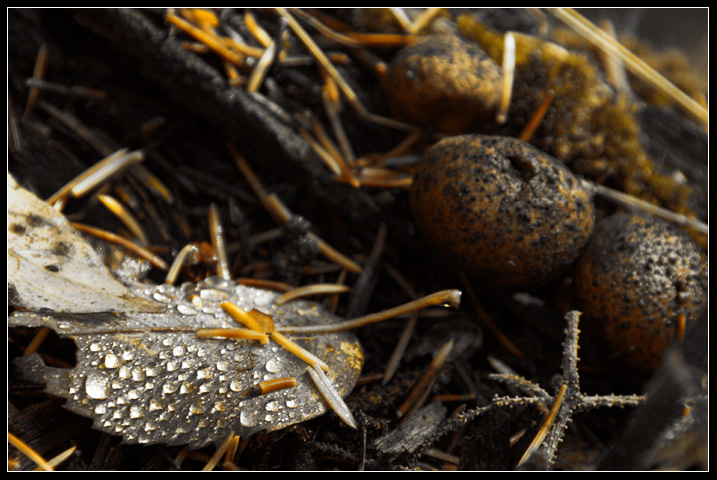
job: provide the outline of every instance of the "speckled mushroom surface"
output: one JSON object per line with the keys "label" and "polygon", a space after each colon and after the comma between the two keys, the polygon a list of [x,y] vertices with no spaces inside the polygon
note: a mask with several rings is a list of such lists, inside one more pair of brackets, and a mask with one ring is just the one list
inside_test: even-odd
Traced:
{"label": "speckled mushroom surface", "polygon": [[592,194],[562,163],[524,142],[513,138],[495,136],[464,135],[445,138],[427,150],[423,162],[417,167],[410,195],[410,202],[416,224],[434,246],[459,266],[471,272],[475,278],[492,287],[515,290],[538,288],[558,279],[575,261],[593,231],[595,217]]}
{"label": "speckled mushroom surface", "polygon": [[[600,221],[593,236],[576,266],[575,277],[575,291],[584,314],[583,327],[599,331],[599,337],[605,338],[611,352],[627,365],[635,370],[649,373],[655,370],[668,346],[676,340],[685,329],[689,329],[707,303],[707,260],[695,243],[681,230],[653,217],[627,213],[616,213]],[[679,315],[684,315],[684,326],[680,326]]]}
{"label": "speckled mushroom surface", "polygon": [[412,124],[433,127],[444,133],[455,134],[464,132],[476,122],[492,120],[499,102],[502,85],[502,74],[498,65],[478,46],[453,35],[431,35],[418,39],[398,53],[390,64],[385,83],[386,97],[395,116]]}

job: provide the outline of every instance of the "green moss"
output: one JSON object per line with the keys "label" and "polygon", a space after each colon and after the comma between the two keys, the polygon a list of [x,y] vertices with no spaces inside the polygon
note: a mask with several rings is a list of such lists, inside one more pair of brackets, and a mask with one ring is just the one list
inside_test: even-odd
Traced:
{"label": "green moss", "polygon": [[[516,74],[508,121],[500,133],[517,136],[528,122],[547,94],[553,97],[552,103],[530,142],[568,164],[572,170],[593,181],[604,184],[679,213],[693,215],[687,205],[690,188],[659,170],[640,143],[640,127],[635,115],[638,105],[625,96],[613,91],[603,79],[602,71],[583,53],[570,51],[554,43],[530,35],[516,34]],[[504,45],[504,34],[492,31],[470,15],[461,15],[456,20],[458,30],[463,36],[476,42],[497,62],[501,63]]]}

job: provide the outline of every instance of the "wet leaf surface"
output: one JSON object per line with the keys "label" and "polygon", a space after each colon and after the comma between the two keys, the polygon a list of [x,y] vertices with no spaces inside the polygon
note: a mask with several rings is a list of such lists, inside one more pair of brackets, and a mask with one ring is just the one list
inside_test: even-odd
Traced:
{"label": "wet leaf surface", "polygon": [[[123,438],[126,443],[189,445],[192,449],[221,441],[232,432],[243,437],[262,431],[269,432],[311,419],[326,412],[326,405],[306,372],[308,365],[274,342],[260,345],[258,341],[198,338],[193,331],[199,328],[233,328],[237,325],[219,306],[227,300],[246,310],[257,309],[273,317],[277,327],[332,323],[339,320],[311,302],[297,301],[278,307],[272,303],[278,295],[270,291],[237,285],[230,281],[212,277],[196,285],[150,287],[143,293],[158,300],[164,311],[158,314],[142,312],[75,314],[16,312],[9,318],[9,327],[48,327],[75,342],[77,364],[71,369],[47,367],[36,354],[17,361],[26,379],[47,384],[46,392],[68,400],[64,408],[93,419],[95,428]],[[326,362],[329,367],[328,377],[341,395],[349,394],[358,377],[363,361],[360,346],[352,332],[295,339],[297,343]],[[297,386],[258,396],[244,397],[242,393],[261,382],[280,377],[297,377]]]}

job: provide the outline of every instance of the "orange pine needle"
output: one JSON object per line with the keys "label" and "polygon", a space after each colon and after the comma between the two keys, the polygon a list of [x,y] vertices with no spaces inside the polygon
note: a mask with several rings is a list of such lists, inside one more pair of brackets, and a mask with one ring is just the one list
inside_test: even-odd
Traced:
{"label": "orange pine needle", "polygon": [[196,336],[199,338],[229,338],[245,340],[258,340],[261,344],[265,344],[269,342],[269,335],[249,329],[237,328],[212,328],[210,329],[196,329]]}
{"label": "orange pine needle", "polygon": [[38,453],[28,445],[16,436],[9,432],[8,433],[8,442],[16,448],[23,454],[31,460],[36,463],[41,470],[50,471],[54,470],[52,466]]}
{"label": "orange pine needle", "polygon": [[240,67],[243,67],[243,57],[226,47],[224,43],[213,34],[211,34],[195,26],[183,19],[172,14],[166,15],[167,21],[187,34],[204,44],[224,59]]}
{"label": "orange pine needle", "polygon": [[247,327],[255,332],[265,334],[269,333],[259,321],[257,321],[255,317],[231,302],[224,302],[219,306],[238,323]]}
{"label": "orange pine needle", "polygon": [[519,134],[518,138],[524,141],[528,142],[535,132],[546,114],[553,100],[552,95],[548,94],[543,100],[541,104]]}
{"label": "orange pine needle", "polygon": [[249,316],[253,318],[260,326],[265,332],[269,333],[273,333],[275,329],[273,318],[269,315],[263,313],[255,309],[253,309],[248,312]]}
{"label": "orange pine needle", "polygon": [[279,378],[268,380],[248,388],[241,393],[241,397],[245,397],[263,395],[272,392],[289,388],[294,388],[298,383],[296,377],[283,377]]}
{"label": "orange pine needle", "polygon": [[308,364],[312,366],[317,366],[324,371],[329,371],[328,365],[320,359],[303,348],[279,332],[275,331],[270,334],[271,340],[273,340],[292,354],[303,360]]}
{"label": "orange pine needle", "polygon": [[148,261],[154,266],[163,270],[168,270],[169,266],[165,261],[148,250],[133,242],[117,234],[101,229],[74,222],[71,222],[71,225],[78,230],[90,234],[99,238],[119,245],[127,249]]}

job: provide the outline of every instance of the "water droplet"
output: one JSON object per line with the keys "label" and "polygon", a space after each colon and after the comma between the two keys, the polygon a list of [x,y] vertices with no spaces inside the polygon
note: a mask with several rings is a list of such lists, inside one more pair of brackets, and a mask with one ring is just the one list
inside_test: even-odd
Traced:
{"label": "water droplet", "polygon": [[101,404],[100,404],[96,406],[94,410],[95,414],[100,415],[101,415],[105,414],[107,410],[105,405]]}
{"label": "water droplet", "polygon": [[234,380],[232,380],[229,385],[230,389],[235,392],[241,392],[242,390],[241,384],[240,384]]}
{"label": "water droplet", "polygon": [[199,393],[201,394],[208,393],[210,390],[211,392],[211,384],[209,383],[203,383],[199,388]]}
{"label": "water droplet", "polygon": [[119,359],[116,355],[112,353],[108,353],[105,357],[104,364],[106,368],[115,368],[119,367],[121,363]]}
{"label": "water droplet", "polygon": [[102,349],[102,345],[98,343],[92,343],[89,348],[90,350],[90,351],[94,352],[101,351]]}
{"label": "water droplet", "polygon": [[165,382],[162,388],[163,393],[166,394],[171,394],[175,392],[179,387],[179,386],[176,382],[168,381],[166,382]]}
{"label": "water droplet", "polygon": [[198,312],[191,306],[187,304],[182,303],[182,304],[177,305],[177,309],[181,314],[188,315],[197,315]]}
{"label": "water droplet", "polygon": [[176,288],[172,285],[168,283],[164,283],[157,286],[155,290],[158,292],[172,296],[176,294]]}
{"label": "water droplet", "polygon": [[94,374],[89,374],[86,379],[85,384],[85,389],[86,393],[90,398],[99,399],[106,399],[109,394],[109,383],[108,379],[98,375]]}
{"label": "water droplet", "polygon": [[167,304],[172,302],[172,298],[159,292],[155,292],[152,296],[156,300],[162,303],[166,303]]}
{"label": "water droplet", "polygon": [[130,377],[131,375],[130,370],[129,368],[125,366],[121,366],[118,371],[118,375],[120,379],[126,379]]}
{"label": "water droplet", "polygon": [[180,345],[178,345],[173,348],[172,352],[174,356],[181,356],[185,353],[185,349],[184,346]]}
{"label": "water droplet", "polygon": [[203,303],[202,298],[196,295],[192,295],[189,297],[191,303],[196,309],[201,310],[203,306]]}
{"label": "water droplet", "polygon": [[130,418],[137,419],[135,418],[140,418],[144,415],[141,407],[137,405],[134,405],[130,407]]}
{"label": "water droplet", "polygon": [[200,291],[200,295],[201,299],[205,302],[210,302],[217,303],[222,302],[230,298],[230,295],[225,291],[213,288],[205,288]]}
{"label": "water droplet", "polygon": [[268,402],[265,406],[265,409],[268,411],[275,412],[279,410],[281,408],[279,404],[275,401],[270,401],[272,402]]}
{"label": "water droplet", "polygon": [[215,287],[219,289],[227,289],[230,285],[229,281],[219,276],[212,276],[205,279],[204,284],[210,287]]}
{"label": "water droplet", "polygon": [[225,361],[221,361],[217,362],[216,366],[219,371],[227,371],[229,368],[229,363]]}
{"label": "water droplet", "polygon": [[267,292],[261,291],[256,291],[252,299],[253,303],[258,307],[270,305],[273,301],[276,296],[276,294],[272,292],[266,291]]}
{"label": "water droplet", "polygon": [[248,427],[252,427],[258,425],[258,418],[256,414],[243,409],[240,414],[240,422],[243,426]]}
{"label": "water droplet", "polygon": [[266,364],[265,366],[266,370],[272,373],[277,373],[281,372],[281,363],[279,360],[275,359],[270,359]]}
{"label": "water droplet", "polygon": [[145,379],[145,375],[144,373],[141,369],[137,368],[132,371],[132,378],[133,380],[138,382],[146,380]]}

